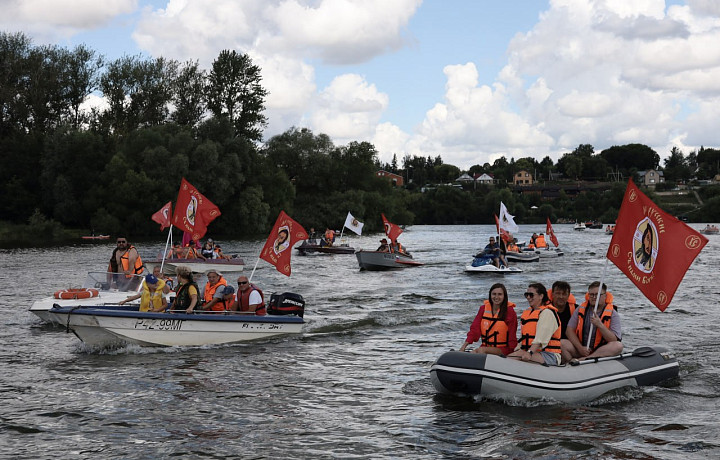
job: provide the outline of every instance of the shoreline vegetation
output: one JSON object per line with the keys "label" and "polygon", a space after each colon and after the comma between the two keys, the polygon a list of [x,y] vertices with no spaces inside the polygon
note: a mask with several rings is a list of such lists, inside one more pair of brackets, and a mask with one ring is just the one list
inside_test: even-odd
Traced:
{"label": "shoreline vegetation", "polygon": [[[169,201],[175,201],[181,179],[185,178],[221,209],[221,214],[212,224],[210,234],[232,240],[266,234],[282,209],[308,229],[338,228],[349,211],[365,223],[367,232],[382,231],[381,212],[398,225],[492,224],[501,200],[520,224],[563,220],[614,223],[629,177],[642,186],[641,177],[646,170],[659,173],[664,181],[645,191],[664,209],[691,222],[720,222],[720,149],[705,148],[685,153],[675,146],[663,162],[657,152],[640,143],[612,146],[597,153],[591,144],[582,144],[554,161],[549,157],[499,158],[492,163],[476,164],[465,170],[443,162],[442,152],[426,157],[397,152],[389,164],[381,161],[373,143],[356,141],[336,146],[326,134],[316,134],[307,128],[291,127],[280,134],[264,140],[266,91],[262,85],[262,70],[245,54],[223,49],[208,69],[201,69],[197,61],[178,62],[160,57],[127,56],[111,61],[84,45],[69,49],[53,45],[36,47],[25,34],[0,32],[0,48],[5,70],[0,97],[0,140],[5,180],[0,181],[0,245],[56,244],[92,234],[129,235],[135,240],[160,234],[150,216]],[[90,95],[103,98],[107,106],[87,111],[81,108]],[[533,177],[527,186],[514,185],[515,175],[522,171]],[[491,183],[479,184],[470,179],[486,173]],[[377,176],[380,170],[392,173],[391,179]],[[457,181],[466,173],[472,184]]]}

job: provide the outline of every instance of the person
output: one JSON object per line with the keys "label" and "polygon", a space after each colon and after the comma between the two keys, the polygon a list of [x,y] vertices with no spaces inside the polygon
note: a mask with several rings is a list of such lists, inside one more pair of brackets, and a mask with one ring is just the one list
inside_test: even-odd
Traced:
{"label": "person", "polygon": [[203,291],[203,303],[204,301],[203,310],[213,310],[213,306],[217,303],[222,301],[223,297],[222,292],[223,292],[222,287],[227,286],[227,281],[217,269],[212,269],[206,272],[206,276],[208,280]]}
{"label": "person", "polygon": [[214,247],[214,254],[215,252],[214,258],[217,259],[224,259],[228,260],[232,258],[232,256],[230,255],[226,255],[222,252],[222,248],[219,244],[215,244]]}
{"label": "person", "polygon": [[169,248],[167,256],[168,259],[177,258],[184,258],[183,253],[184,255],[184,252],[181,246],[180,242],[174,242],[172,246]]}
{"label": "person", "polygon": [[277,256],[278,255],[289,247],[289,228],[286,226],[284,226],[279,228],[277,237],[273,245],[273,250]]}
{"label": "person", "polygon": [[139,310],[141,312],[164,312],[167,307],[167,300],[163,294],[163,288],[165,284],[164,280],[159,279],[153,274],[149,274],[145,276],[141,292],[135,295],[128,297],[118,303],[122,306],[127,302],[141,298]]}
{"label": "person", "polygon": [[507,252],[513,252],[517,253],[521,252],[519,247],[517,245],[517,239],[515,238],[507,244],[506,249]]}
{"label": "person", "polygon": [[529,240],[528,248],[533,249],[537,248],[536,247],[536,241],[538,237],[537,233],[533,233]]}
{"label": "person", "polygon": [[318,236],[316,231],[314,227],[311,227],[309,232],[308,235],[307,243],[313,245],[318,244],[317,242]]}
{"label": "person", "polygon": [[213,244],[212,239],[208,239],[203,245],[201,252],[202,256],[206,259],[211,259],[215,258],[215,253]]}
{"label": "person", "polygon": [[575,296],[571,292],[571,287],[569,283],[565,281],[555,281],[552,286],[549,296],[553,306],[557,309],[561,324],[562,363],[568,362],[571,358],[568,351],[569,343],[567,339],[566,330],[570,319],[577,307]]}
{"label": "person", "polygon": [[170,310],[174,312],[179,312],[192,313],[198,304],[199,302],[199,290],[197,285],[193,279],[192,270],[187,266],[182,265],[176,267],[176,272],[178,284],[175,300],[174,300]]}
{"label": "person", "polygon": [[133,245],[129,244],[127,238],[123,237],[118,237],[116,251],[114,251],[115,259],[115,265],[111,263],[116,269],[115,273],[124,273],[126,278],[132,278],[133,275],[142,273],[144,269],[142,260],[137,250]]}
{"label": "person", "polygon": [[237,298],[232,307],[231,308],[232,311],[247,312],[254,312],[257,316],[266,315],[266,308],[264,304],[263,292],[255,285],[250,283],[247,277],[242,275],[237,279],[238,287]]}
{"label": "person", "polygon": [[549,247],[548,246],[543,233],[540,233],[535,240],[535,247],[539,249],[546,249]]}
{"label": "person", "polygon": [[184,249],[184,259],[201,259],[205,260],[206,259],[201,253],[197,251],[196,247],[195,242],[191,239],[188,244]]}
{"label": "person", "polygon": [[521,314],[521,336],[516,350],[507,357],[552,366],[560,365],[561,360],[561,340],[560,321],[555,307],[551,305],[547,291],[542,283],[531,283],[524,294],[530,307]]}
{"label": "person", "polygon": [[323,239],[321,241],[321,246],[326,247],[330,247],[332,246],[335,239],[335,233],[332,229],[326,228]]}
{"label": "person", "polygon": [[653,243],[654,237],[653,230],[650,224],[648,222],[642,235],[641,243],[635,253],[635,259],[639,265],[647,270],[651,270],[653,264],[652,257]]}
{"label": "person", "polygon": [[390,252],[395,252],[404,254],[408,254],[407,253],[404,247],[400,242],[396,239],[391,241],[389,248],[390,248]]}
{"label": "person", "polygon": [[465,351],[466,347],[480,339],[481,343],[480,347],[475,348],[472,352],[505,356],[513,352],[517,344],[517,317],[514,309],[516,305],[508,300],[506,287],[501,283],[495,283],[490,288],[488,297],[481,306],[459,351]]}
{"label": "person", "polygon": [[[612,294],[607,292],[607,285],[603,284],[600,294],[600,281],[595,281],[589,285],[586,301],[577,308],[571,317],[567,326],[566,332],[568,343],[566,344],[571,360],[577,360],[618,355],[623,351],[620,317],[613,304]],[[592,334],[589,338],[590,332],[592,327]],[[594,307],[597,299],[597,308]],[[589,315],[590,320],[586,321]]]}
{"label": "person", "polygon": [[233,286],[227,285],[219,286],[212,301],[204,306],[204,310],[208,311],[221,312],[230,311],[235,301],[235,290]]}
{"label": "person", "polygon": [[162,273],[160,265],[154,265],[152,274],[159,280],[158,288],[165,294],[169,294],[172,290],[173,281],[171,277],[166,276]]}
{"label": "person", "polygon": [[[493,265],[499,268],[501,265],[506,266],[508,265],[502,254],[500,247],[496,242],[494,237],[489,237],[489,243],[484,247],[483,254],[491,256]],[[479,255],[475,257],[482,256]]]}
{"label": "person", "polygon": [[390,252],[390,248],[388,244],[388,240],[386,238],[382,238],[380,241],[381,244],[376,251],[381,252]]}

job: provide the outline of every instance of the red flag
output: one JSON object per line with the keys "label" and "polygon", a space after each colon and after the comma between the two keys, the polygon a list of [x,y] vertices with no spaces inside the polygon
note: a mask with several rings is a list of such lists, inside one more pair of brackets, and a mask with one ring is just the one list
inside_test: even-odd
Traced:
{"label": "red flag", "polygon": [[624,196],[611,242],[606,255],[640,290],[659,310],[664,311],[670,303],[688,268],[708,241],[703,235],[660,209],[630,180]]}
{"label": "red flag", "polygon": [[205,234],[207,230],[207,225],[221,214],[217,206],[205,197],[193,186],[183,178],[181,184],[173,217],[173,225],[191,234],[194,241],[200,240]]}
{"label": "red flag", "polygon": [[507,243],[511,242],[514,238],[512,234],[507,230],[505,228],[501,228],[500,223],[498,216],[494,214],[496,224],[496,228],[497,232],[500,236],[501,239],[506,243]]}
{"label": "red flag", "polygon": [[160,224],[161,225],[160,230],[161,231],[170,226],[171,226],[171,219],[170,217],[172,208],[172,204],[173,203],[169,202],[165,205],[158,211],[151,216],[152,220]]}
{"label": "red flag", "polygon": [[385,232],[389,239],[393,242],[395,242],[397,238],[403,232],[400,227],[388,221],[383,212],[381,214],[384,224]]}
{"label": "red flag", "polygon": [[550,218],[545,218],[547,219],[546,224],[546,234],[550,236],[549,237],[553,244],[558,248],[559,244],[557,237],[555,236],[553,228],[549,219]]}
{"label": "red flag", "polygon": [[291,218],[282,210],[260,254],[260,258],[275,266],[278,271],[286,276],[290,276],[291,272],[291,257],[292,249],[296,242],[308,239],[308,234],[302,226]]}

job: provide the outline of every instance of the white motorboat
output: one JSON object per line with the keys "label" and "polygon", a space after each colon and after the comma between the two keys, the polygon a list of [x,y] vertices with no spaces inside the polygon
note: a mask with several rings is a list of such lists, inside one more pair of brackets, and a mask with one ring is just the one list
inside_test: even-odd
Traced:
{"label": "white motorboat", "polygon": [[305,303],[301,295],[289,293],[273,294],[267,308],[269,314],[262,316],[234,312],[164,313],[140,312],[137,306],[83,306],[65,307],[55,306],[50,312],[56,322],[64,325],[87,345],[95,347],[110,347],[131,344],[142,346],[198,346],[236,343],[265,338],[283,334],[296,334],[301,332],[304,322],[303,316]]}
{"label": "white motorboat", "polygon": [[573,229],[577,231],[584,231],[586,228],[586,226],[584,222],[580,222],[578,224],[577,221],[574,225]]}
{"label": "white motorboat", "polygon": [[679,364],[674,355],[662,347],[642,347],[631,352],[616,356],[581,361],[576,365],[546,366],[498,356],[454,351],[443,353],[431,367],[431,381],[438,392],[462,396],[477,395],[502,400],[508,398],[548,399],[568,403],[581,403],[593,400],[608,392],[622,388],[654,385],[679,376]]}
{"label": "white motorboat", "polygon": [[144,277],[140,275],[132,275],[128,278],[123,273],[110,273],[104,272],[89,272],[85,280],[80,288],[61,289],[49,296],[34,302],[28,310],[44,321],[53,323],[53,318],[49,312],[55,304],[64,307],[116,305],[121,301],[136,294],[140,291]]}
{"label": "white motorboat", "polygon": [[507,251],[504,256],[508,262],[538,262],[541,256],[538,251],[523,251],[521,252]]}

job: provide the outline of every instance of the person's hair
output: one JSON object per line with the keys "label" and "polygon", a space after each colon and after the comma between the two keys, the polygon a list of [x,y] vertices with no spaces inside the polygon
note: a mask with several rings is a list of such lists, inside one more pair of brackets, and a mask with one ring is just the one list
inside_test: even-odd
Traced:
{"label": "person's hair", "polygon": [[[600,286],[600,282],[598,281],[593,281],[588,287],[588,292],[590,289],[597,288]],[[603,293],[607,292],[607,285],[604,283],[603,283],[601,292]]]}
{"label": "person's hair", "polygon": [[498,288],[502,289],[503,295],[503,300],[501,303],[498,314],[498,318],[505,321],[507,312],[508,304],[508,296],[506,288],[503,283],[494,283],[490,288],[488,292],[488,299],[491,306],[492,306],[492,294],[491,296],[492,291]]}
{"label": "person's hair", "polygon": [[530,283],[528,287],[530,288],[534,288],[537,292],[537,293],[542,295],[543,297],[541,304],[545,304],[549,303],[549,297],[547,291],[545,287],[542,283],[538,283],[536,282],[534,283]]}
{"label": "person's hair", "polygon": [[[647,223],[640,242],[640,246],[636,252],[636,257],[641,258],[640,262],[643,266],[649,261],[652,256],[652,245],[654,237],[650,224]],[[651,245],[650,252],[645,252],[645,242],[644,242],[646,235],[650,235]]]}
{"label": "person's hair", "polygon": [[568,292],[568,294],[571,290],[571,287],[569,283],[565,281],[555,281],[552,286],[551,291],[553,291],[556,289],[558,289],[564,292]]}
{"label": "person's hair", "polygon": [[192,272],[192,271],[189,266],[179,265],[181,266],[177,266],[175,271],[177,276],[180,277],[193,281]]}

